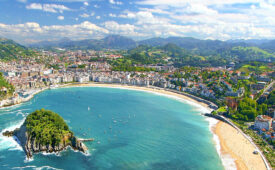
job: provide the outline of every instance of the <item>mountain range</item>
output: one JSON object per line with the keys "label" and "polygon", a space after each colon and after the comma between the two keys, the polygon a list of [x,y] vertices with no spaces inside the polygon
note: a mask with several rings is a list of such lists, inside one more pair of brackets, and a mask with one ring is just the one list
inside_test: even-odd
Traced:
{"label": "mountain range", "polygon": [[237,46],[248,47],[256,47],[269,51],[267,52],[275,53],[275,40],[262,39],[260,40],[255,39],[245,40],[240,39],[238,40],[230,40],[226,41],[214,40],[202,40],[190,37],[179,37],[157,38],[152,38],[140,41],[136,41],[130,38],[118,35],[110,35],[102,39],[91,39],[79,40],[75,41],[68,38],[63,38],[57,41],[44,41],[29,45],[33,48],[44,48],[48,49],[58,47],[56,48],[77,49],[92,49],[96,50],[105,49],[131,49],[136,47],[140,45],[157,46],[163,46],[167,44],[172,43],[182,48],[189,50],[197,51],[198,53],[202,50],[210,53],[219,49],[227,49],[232,48]]}
{"label": "mountain range", "polygon": [[240,60],[275,61],[275,40],[230,40],[226,41],[214,40],[202,40],[189,37],[177,37],[159,38],[155,38],[139,41],[134,41],[133,39],[117,35],[111,35],[99,40],[94,39],[90,39],[75,41],[71,40],[68,38],[63,38],[57,41],[44,41],[30,45],[28,48],[8,39],[0,38],[0,59],[5,60],[9,60],[16,59],[20,57],[30,57],[35,56],[36,52],[32,48],[38,49],[53,50],[60,48],[74,50],[85,50],[89,49],[96,50],[109,49],[128,50],[129,54],[138,53],[142,53],[140,50],[149,52],[157,49],[164,50],[168,54],[175,57],[180,57],[188,55],[191,56],[202,56],[210,58],[220,57],[229,61],[232,60]]}

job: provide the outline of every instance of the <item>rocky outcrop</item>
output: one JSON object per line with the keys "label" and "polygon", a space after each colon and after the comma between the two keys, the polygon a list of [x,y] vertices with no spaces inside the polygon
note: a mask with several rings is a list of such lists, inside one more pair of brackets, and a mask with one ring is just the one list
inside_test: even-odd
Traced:
{"label": "rocky outcrop", "polygon": [[64,150],[68,147],[70,147],[75,150],[85,153],[88,151],[88,148],[78,139],[70,133],[68,135],[64,136],[62,141],[57,145],[44,145],[37,142],[35,138],[30,135],[27,130],[25,123],[21,126],[22,127],[16,129],[13,131],[7,131],[3,133],[4,136],[13,137],[11,136],[16,136],[20,142],[21,145],[26,154],[27,157],[30,158],[32,157],[33,153],[45,152],[50,153],[57,153]]}

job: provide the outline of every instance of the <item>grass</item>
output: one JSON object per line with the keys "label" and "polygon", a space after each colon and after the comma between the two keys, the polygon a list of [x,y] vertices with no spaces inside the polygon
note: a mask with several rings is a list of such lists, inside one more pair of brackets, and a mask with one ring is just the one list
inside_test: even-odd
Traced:
{"label": "grass", "polygon": [[247,73],[254,72],[265,72],[270,71],[270,68],[268,66],[264,65],[259,66],[255,66],[248,64],[244,65],[239,69],[239,71]]}
{"label": "grass", "polygon": [[225,107],[221,107],[216,111],[222,113],[223,113],[227,111],[226,107],[224,106]]}

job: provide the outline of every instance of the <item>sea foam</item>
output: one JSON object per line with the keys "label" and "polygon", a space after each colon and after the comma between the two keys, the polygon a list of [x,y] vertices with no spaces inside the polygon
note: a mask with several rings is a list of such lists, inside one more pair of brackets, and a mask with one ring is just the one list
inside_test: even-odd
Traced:
{"label": "sea foam", "polygon": [[21,148],[20,143],[15,140],[16,138],[17,137],[11,138],[13,137],[9,137],[3,136],[3,132],[8,131],[12,131],[16,129],[17,128],[18,128],[24,123],[25,119],[25,117],[23,120],[13,123],[12,125],[7,128],[3,129],[0,133],[0,150],[8,149],[11,150],[18,150],[23,151],[22,146]]}
{"label": "sea foam", "polygon": [[221,159],[223,165],[226,170],[234,170],[238,169],[236,167],[235,160],[228,154],[222,154],[221,151],[221,146],[219,138],[214,132],[213,130],[219,121],[219,120],[209,117],[205,118],[205,120],[209,122],[209,129],[213,135],[213,138],[215,145],[217,151],[219,156]]}

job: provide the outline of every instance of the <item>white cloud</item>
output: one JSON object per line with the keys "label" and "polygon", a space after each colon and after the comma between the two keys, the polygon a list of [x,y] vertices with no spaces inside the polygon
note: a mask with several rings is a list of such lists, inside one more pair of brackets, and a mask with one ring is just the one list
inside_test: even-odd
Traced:
{"label": "white cloud", "polygon": [[42,4],[37,3],[33,3],[25,7],[28,9],[42,10],[43,9]]}
{"label": "white cloud", "polygon": [[86,6],[89,6],[89,3],[87,2],[82,3]]}
{"label": "white cloud", "polygon": [[58,37],[69,37],[73,39],[83,39],[93,37],[97,38],[98,37],[102,37],[110,32],[107,29],[100,27],[88,21],[86,21],[79,24],[71,25],[57,25],[45,26],[41,26],[37,23],[33,22],[28,22],[24,24],[7,25],[7,24],[0,23],[0,36],[4,36],[15,40],[20,42],[24,42],[26,38],[27,39],[38,40],[38,41],[52,39]]}
{"label": "white cloud", "polygon": [[264,1],[262,0],[144,0],[136,2],[136,4],[145,5],[161,6],[165,6],[182,7],[187,5],[185,4],[189,4],[196,3],[194,4],[212,5],[224,5],[237,4],[241,4],[258,3]]}
{"label": "white cloud", "polygon": [[91,16],[90,15],[86,13],[82,13],[84,14],[78,15],[83,18],[87,18]]}
{"label": "white cloud", "polygon": [[[216,0],[142,0],[134,3],[137,11],[132,11],[126,10],[118,14],[111,11],[102,16],[104,19],[112,17],[122,17],[123,21],[118,20],[99,23],[98,30],[92,29],[88,29],[84,34],[84,27],[93,23],[84,23],[76,25],[57,25],[41,27],[32,23],[11,26],[11,25],[0,24],[0,34],[5,36],[4,28],[8,27],[16,33],[19,32],[23,35],[29,35],[29,34],[45,36],[51,32],[59,36],[67,33],[66,37],[72,36],[82,38],[86,35],[101,36],[108,33],[117,34],[134,37],[141,37],[145,38],[157,36],[163,37],[172,36],[191,36],[203,39],[207,38],[224,40],[228,39],[251,38],[275,38],[275,0]],[[52,12],[61,12],[70,9],[64,5],[63,10],[60,6],[57,8],[49,4],[33,3],[27,6],[30,9],[34,9]],[[84,12],[78,17],[87,18],[93,16],[100,21],[101,17],[93,13]],[[54,1],[67,2],[71,1],[83,3],[92,1],[88,0],[51,0]],[[117,0],[107,0],[112,6],[122,4]],[[89,5],[99,9],[99,5],[89,4]],[[26,27],[26,30],[22,30],[21,27]],[[95,28],[94,23],[90,28]],[[243,5],[233,5],[237,3]],[[79,30],[79,34],[74,32]],[[22,36],[18,33],[19,37]],[[63,32],[58,30],[63,30]]]}
{"label": "white cloud", "polygon": [[41,10],[47,12],[57,13],[58,12],[63,13],[63,11],[67,11],[71,10],[67,7],[63,5],[53,4],[43,4],[37,3],[33,3],[31,4],[26,6],[26,9],[37,10]]}
{"label": "white cloud", "polygon": [[195,4],[194,3],[186,5],[186,7],[184,11],[187,13],[200,14],[218,14],[218,12],[214,10],[209,8],[206,6],[202,4]]}
{"label": "white cloud", "polygon": [[136,24],[138,25],[147,24],[164,24],[168,23],[168,19],[166,18],[155,17],[151,12],[147,11],[143,11],[135,12],[125,11],[123,15],[122,13],[119,17],[132,19],[136,19],[137,20]]}
{"label": "white cloud", "polygon": [[86,18],[94,16],[96,14],[93,12],[89,13],[91,14],[85,13],[84,13],[80,15],[79,16],[83,18]]}
{"label": "white cloud", "polygon": [[109,32],[111,34],[115,34],[127,36],[134,37],[141,36],[143,37],[144,35],[142,33],[136,32],[136,26],[129,24],[118,24],[117,22],[113,21],[108,21],[104,23],[103,22],[104,28],[106,28]]}
{"label": "white cloud", "polygon": [[123,3],[121,1],[109,0],[109,1],[111,4],[122,5]]}
{"label": "white cloud", "polygon": [[64,16],[58,16],[57,19],[60,20],[64,20]]}
{"label": "white cloud", "polygon": [[[56,1],[56,2],[65,2],[66,3],[66,2],[86,2],[87,0],[51,0],[51,1]],[[89,0],[88,0],[89,1]]]}
{"label": "white cloud", "polygon": [[110,13],[109,16],[112,17],[117,17],[116,14]]}

